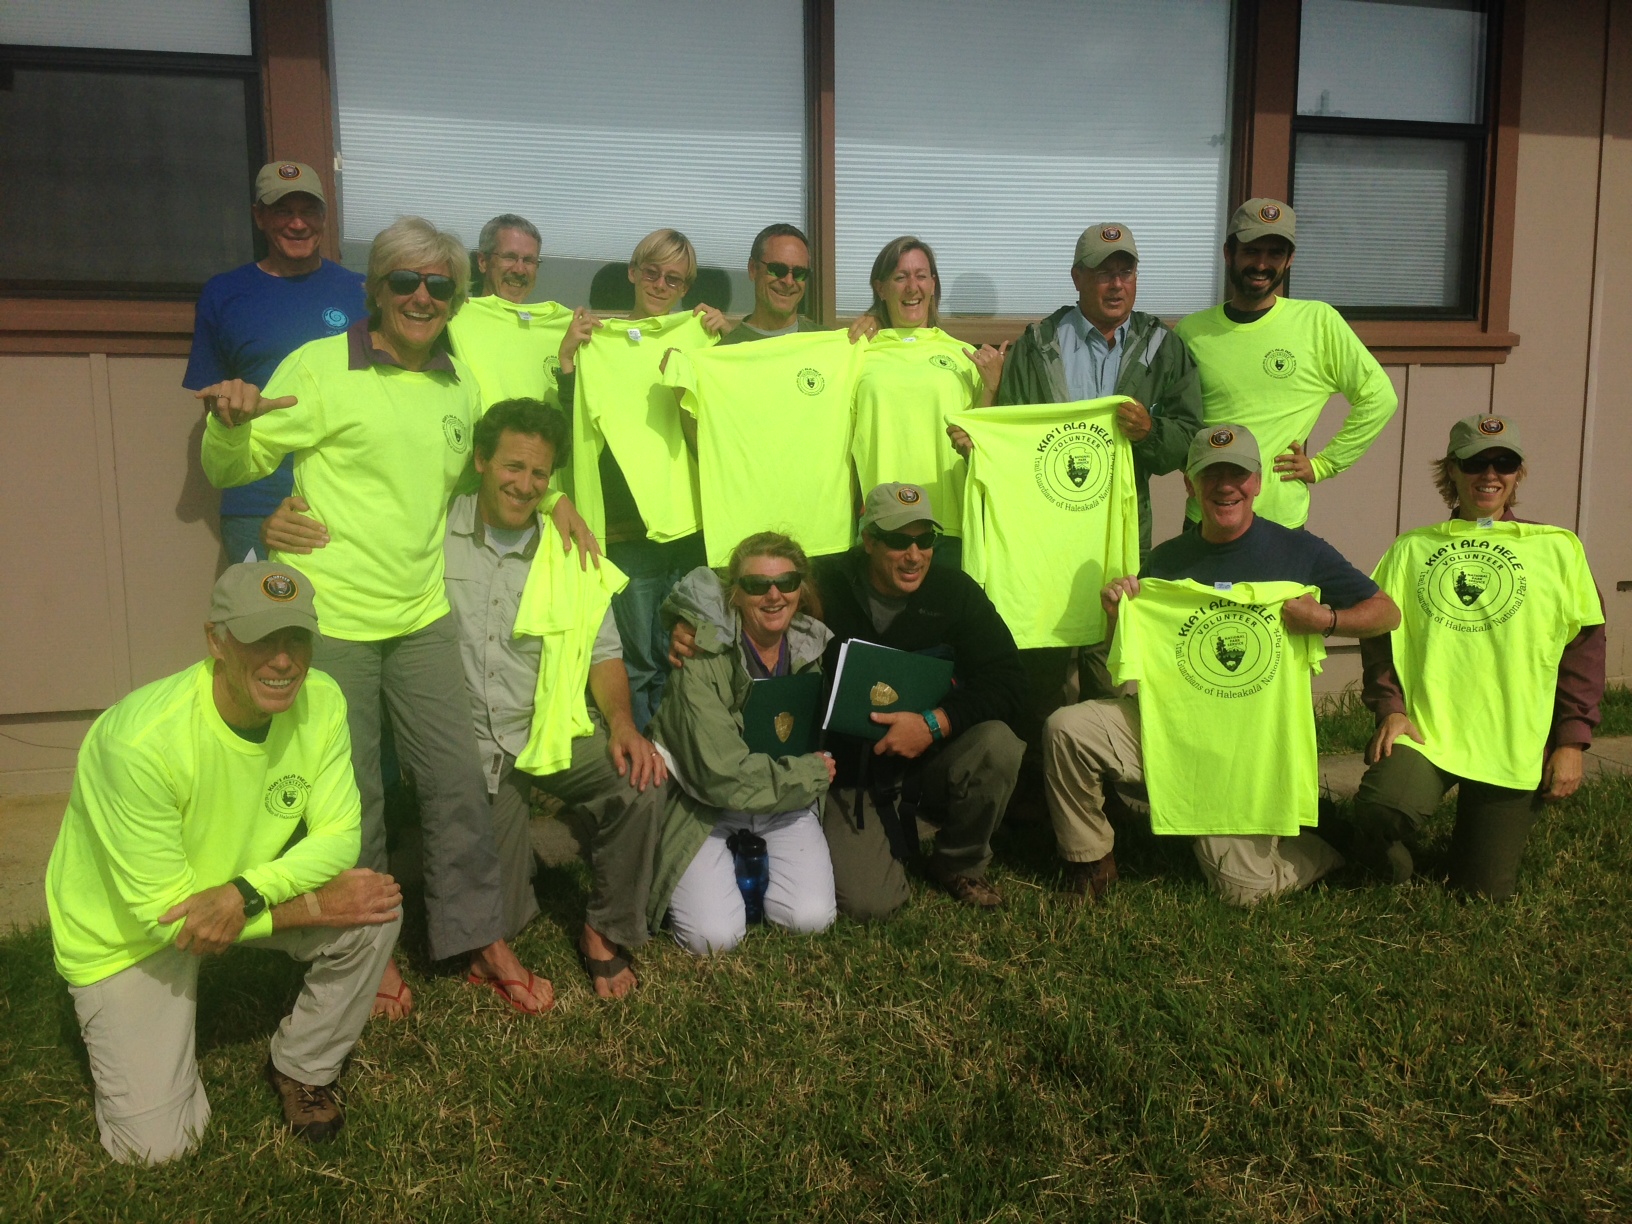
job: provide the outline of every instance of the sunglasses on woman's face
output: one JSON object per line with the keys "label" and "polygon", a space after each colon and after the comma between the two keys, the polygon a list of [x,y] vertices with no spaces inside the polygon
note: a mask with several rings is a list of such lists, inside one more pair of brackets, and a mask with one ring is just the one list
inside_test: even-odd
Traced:
{"label": "sunglasses on woman's face", "polygon": [[431,297],[438,301],[449,301],[454,294],[456,286],[452,278],[442,275],[400,269],[389,272],[385,278],[386,285],[394,295],[406,297],[414,294],[422,282]]}
{"label": "sunglasses on woman's face", "polygon": [[804,575],[797,571],[789,571],[774,576],[760,575],[743,575],[737,578],[736,585],[746,594],[752,596],[764,596],[773,586],[782,593],[789,594],[799,589],[802,584]]}
{"label": "sunglasses on woman's face", "polygon": [[1523,462],[1520,457],[1510,452],[1504,452],[1497,455],[1462,458],[1457,461],[1459,469],[1466,475],[1475,475],[1483,473],[1487,468],[1494,468],[1496,472],[1502,475],[1509,475],[1517,472]]}
{"label": "sunglasses on woman's face", "polygon": [[873,528],[872,535],[888,548],[898,551],[904,551],[914,546],[925,552],[933,551],[941,534],[933,530],[916,535],[892,531],[884,531]]}
{"label": "sunglasses on woman's face", "polygon": [[780,280],[790,276],[797,283],[805,283],[810,273],[810,268],[806,266],[790,265],[785,263],[761,261],[761,265],[771,276],[773,280]]}

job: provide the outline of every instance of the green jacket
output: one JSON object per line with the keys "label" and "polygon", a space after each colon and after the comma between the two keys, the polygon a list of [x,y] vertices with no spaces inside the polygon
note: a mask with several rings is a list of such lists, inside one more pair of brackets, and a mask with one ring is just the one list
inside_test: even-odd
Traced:
{"label": "green jacket", "polygon": [[[738,619],[721,598],[719,578],[702,567],[685,578],[663,607],[668,621],[679,615],[697,627],[696,655],[669,676],[661,704],[646,733],[672,756],[678,774],[665,808],[648,904],[649,927],[658,929],[676,885],[707,838],[722,810],[769,813],[799,810],[820,799],[828,789],[827,765],[819,754],[782,758],[749,752],[742,738],[742,715],[752,682],[740,658]],[[795,618],[787,634],[792,672],[819,670],[830,632],[818,622],[802,614]]]}
{"label": "green jacket", "polygon": [[[1141,558],[1150,552],[1152,530],[1148,478],[1182,469],[1190,442],[1202,425],[1202,393],[1196,366],[1183,342],[1155,316],[1136,311],[1131,314],[1125,351],[1114,393],[1135,399],[1146,407],[1153,419],[1152,433],[1132,446],[1138,503]],[[1005,363],[997,403],[1001,405],[1071,403],[1058,341],[1059,324],[1073,307],[1068,305],[1026,328],[1012,346]]]}

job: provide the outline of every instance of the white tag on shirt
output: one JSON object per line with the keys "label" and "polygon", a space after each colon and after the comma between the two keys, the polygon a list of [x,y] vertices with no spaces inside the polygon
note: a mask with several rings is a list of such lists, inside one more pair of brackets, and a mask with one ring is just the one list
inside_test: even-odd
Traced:
{"label": "white tag on shirt", "polygon": [[520,321],[524,323],[530,323],[532,316],[531,312],[527,311],[518,311],[517,316]]}
{"label": "white tag on shirt", "polygon": [[898,339],[905,343],[912,343],[916,342],[916,336],[905,336]]}
{"label": "white tag on shirt", "polygon": [[627,336],[631,343],[640,343],[642,339],[641,329],[632,327],[627,329]]}
{"label": "white tag on shirt", "polygon": [[1493,519],[1488,517],[1487,517],[1477,519],[1476,524],[1479,528],[1489,528],[1493,526]]}
{"label": "white tag on shirt", "polygon": [[1229,591],[1233,588],[1233,583],[1228,581],[1216,581],[1213,585],[1216,590],[1223,591]]}

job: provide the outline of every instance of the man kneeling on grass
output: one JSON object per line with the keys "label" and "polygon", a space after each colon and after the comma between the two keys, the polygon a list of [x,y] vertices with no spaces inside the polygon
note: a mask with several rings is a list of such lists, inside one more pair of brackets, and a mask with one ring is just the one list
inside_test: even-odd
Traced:
{"label": "man kneeling on grass", "polygon": [[96,720],[80,749],[73,792],[49,863],[46,886],[56,965],[69,984],[90,1062],[101,1143],[116,1160],[161,1163],[196,1145],[211,1114],[194,1053],[198,959],[252,939],[310,964],[299,997],[273,1037],[266,1073],[292,1130],[311,1140],[329,1138],[344,1125],[332,1086],[370,1014],[374,991],[400,929],[400,891],[391,876],[357,868],[361,806],[353,777],[345,701],[332,679],[308,671],[317,624],[309,579],[285,564],[258,562],[229,567],[215,585],[206,636],[210,658],[128,695]]}

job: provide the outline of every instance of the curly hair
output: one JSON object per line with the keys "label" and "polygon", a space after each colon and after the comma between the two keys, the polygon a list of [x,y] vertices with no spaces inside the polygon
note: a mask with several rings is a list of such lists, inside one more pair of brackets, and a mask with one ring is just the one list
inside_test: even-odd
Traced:
{"label": "curly hair", "polygon": [[485,461],[493,457],[502,434],[506,431],[537,437],[552,447],[554,470],[564,469],[571,453],[571,431],[569,422],[563,411],[533,398],[515,398],[495,403],[474,426],[472,440],[474,453]]}
{"label": "curly hair", "polygon": [[[1436,489],[1444,502],[1454,515],[1459,509],[1459,501],[1453,474],[1458,462],[1455,456],[1448,455],[1430,461],[1430,468]],[[1515,493],[1506,503],[1506,509],[1511,509],[1520,504],[1516,495],[1516,485],[1524,480],[1527,474],[1527,467],[1521,462],[1515,484]]]}

